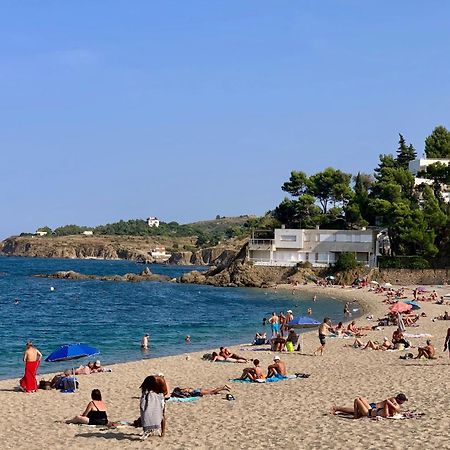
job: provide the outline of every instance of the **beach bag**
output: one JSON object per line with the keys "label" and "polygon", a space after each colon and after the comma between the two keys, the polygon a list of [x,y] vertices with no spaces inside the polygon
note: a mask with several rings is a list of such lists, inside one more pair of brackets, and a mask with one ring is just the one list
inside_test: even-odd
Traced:
{"label": "beach bag", "polygon": [[289,352],[294,352],[294,346],[292,342],[288,341],[287,343],[286,341],[285,347],[286,345],[286,350]]}

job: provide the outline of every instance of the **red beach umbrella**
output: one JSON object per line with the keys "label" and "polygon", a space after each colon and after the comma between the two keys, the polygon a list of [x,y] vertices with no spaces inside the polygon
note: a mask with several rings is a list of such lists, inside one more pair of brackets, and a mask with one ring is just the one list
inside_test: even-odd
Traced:
{"label": "red beach umbrella", "polygon": [[390,312],[395,313],[400,313],[409,311],[412,309],[412,305],[401,302],[397,302],[399,303],[396,303],[389,308]]}

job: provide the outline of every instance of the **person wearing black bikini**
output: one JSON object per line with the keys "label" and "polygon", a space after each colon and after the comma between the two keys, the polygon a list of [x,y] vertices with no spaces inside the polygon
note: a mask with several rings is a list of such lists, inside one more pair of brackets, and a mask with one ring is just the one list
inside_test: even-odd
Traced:
{"label": "person wearing black bikini", "polygon": [[84,412],[80,415],[76,416],[72,419],[67,420],[66,423],[80,424],[99,425],[107,425],[108,421],[105,403],[102,400],[102,396],[100,390],[94,389],[91,394],[91,400],[88,404]]}

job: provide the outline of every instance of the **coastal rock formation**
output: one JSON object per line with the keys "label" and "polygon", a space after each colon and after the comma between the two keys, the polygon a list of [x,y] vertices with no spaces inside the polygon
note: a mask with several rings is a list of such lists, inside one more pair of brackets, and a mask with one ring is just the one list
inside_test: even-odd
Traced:
{"label": "coastal rock formation", "polygon": [[[194,243],[191,237],[170,239],[165,237],[115,236],[64,236],[56,237],[23,236],[7,238],[0,245],[0,254],[8,256],[40,257],[45,258],[94,259],[106,259],[110,260],[121,259],[131,260],[143,263],[156,263],[161,262],[151,256],[151,248],[160,247],[172,248],[176,243],[178,247],[192,247]],[[236,256],[237,252],[231,244],[229,248],[222,245],[215,247],[201,249],[195,252],[187,251],[173,253],[168,263],[179,265],[220,265],[227,264]]]}
{"label": "coastal rock formation", "polygon": [[168,264],[185,265],[211,265],[218,266],[229,265],[238,253],[238,251],[220,246],[198,250],[194,252],[187,251],[181,252],[174,252],[168,262]]}
{"label": "coastal rock formation", "polygon": [[60,271],[50,274],[41,274],[33,275],[36,277],[61,279],[84,280],[118,281],[132,282],[153,281],[171,281],[170,277],[163,275],[153,274],[147,266],[145,270],[138,274],[130,273],[123,275],[116,275],[104,276],[83,274],[73,271]]}

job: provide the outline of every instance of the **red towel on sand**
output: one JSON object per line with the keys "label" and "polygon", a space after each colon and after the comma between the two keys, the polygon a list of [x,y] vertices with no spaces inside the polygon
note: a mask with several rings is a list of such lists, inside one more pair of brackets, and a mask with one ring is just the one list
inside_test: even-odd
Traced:
{"label": "red towel on sand", "polygon": [[20,381],[20,385],[24,390],[28,392],[32,392],[36,391],[38,387],[37,382],[36,376],[37,372],[40,362],[40,360],[36,361],[27,361],[25,364],[25,372],[24,376]]}

